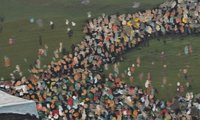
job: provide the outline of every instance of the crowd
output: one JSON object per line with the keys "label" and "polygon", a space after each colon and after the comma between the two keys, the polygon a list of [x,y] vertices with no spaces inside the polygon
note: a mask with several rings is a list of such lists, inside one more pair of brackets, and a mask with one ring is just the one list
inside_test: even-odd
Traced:
{"label": "crowd", "polygon": [[[176,119],[187,119],[189,120],[197,118],[198,115],[194,115],[192,111],[199,110],[200,102],[199,98],[195,99],[190,93],[187,97],[176,96],[173,100],[165,101],[159,100],[155,98],[155,90],[151,84],[151,77],[149,77],[145,84],[145,90],[137,86],[133,86],[127,85],[119,75],[119,71],[116,64],[114,67],[114,74],[110,73],[107,77],[101,72],[107,69],[107,65],[111,63],[116,63],[116,61],[123,60],[122,55],[126,50],[140,45],[148,47],[150,38],[162,35],[171,34],[189,34],[198,32],[198,26],[200,23],[199,13],[200,15],[200,2],[193,0],[177,0],[173,2],[167,2],[157,8],[143,11],[132,14],[112,15],[108,16],[104,14],[96,18],[89,20],[84,28],[85,38],[81,43],[72,46],[72,53],[66,55],[62,58],[59,58],[59,49],[55,54],[57,61],[53,61],[44,69],[38,65],[40,61],[39,59],[36,66],[33,66],[30,77],[25,77],[21,74],[19,66],[15,68],[21,78],[13,80],[11,87],[6,86],[4,90],[14,95],[28,99],[36,100],[37,108],[41,118],[55,119],[82,120],[90,119],[109,120],[129,120],[136,119],[141,120],[145,119],[152,120],[156,119],[158,120],[163,119],[167,120]],[[125,75],[129,77],[131,81],[134,81],[133,75],[136,68],[134,64],[132,64]],[[142,63],[138,57],[136,65],[138,67]]]}

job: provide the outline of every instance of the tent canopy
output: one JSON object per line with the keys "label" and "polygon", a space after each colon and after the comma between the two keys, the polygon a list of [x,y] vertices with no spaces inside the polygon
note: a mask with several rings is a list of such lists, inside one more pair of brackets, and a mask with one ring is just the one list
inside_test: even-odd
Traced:
{"label": "tent canopy", "polygon": [[30,100],[23,99],[12,95],[6,93],[2,91],[0,91],[0,113],[12,113],[23,114],[27,114],[34,115],[38,117],[38,114],[36,109],[36,105],[34,101]]}

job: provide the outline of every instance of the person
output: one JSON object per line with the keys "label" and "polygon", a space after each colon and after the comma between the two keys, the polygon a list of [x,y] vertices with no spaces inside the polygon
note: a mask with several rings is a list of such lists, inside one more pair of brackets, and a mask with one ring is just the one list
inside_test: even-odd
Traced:
{"label": "person", "polygon": [[150,80],[147,79],[145,83],[145,87],[146,89],[149,88],[150,84],[151,84]]}
{"label": "person", "polygon": [[81,0],[81,4],[88,5],[90,2],[90,0]]}
{"label": "person", "polygon": [[139,7],[140,5],[140,3],[138,2],[133,2],[132,8],[134,8],[134,9]]}
{"label": "person", "polygon": [[65,54],[66,56],[68,52],[67,52],[66,48],[62,48],[62,53],[63,57]]}
{"label": "person", "polygon": [[4,21],[4,16],[0,16],[0,22],[3,23]]}
{"label": "person", "polygon": [[76,25],[76,23],[72,21],[71,23],[74,28]]}
{"label": "person", "polygon": [[87,13],[87,17],[90,18],[92,17],[90,16],[92,16],[90,11],[88,12]]}
{"label": "person", "polygon": [[41,47],[43,44],[42,35],[40,34],[38,38],[39,44]]}
{"label": "person", "polygon": [[189,51],[188,45],[187,44],[184,48],[184,54],[187,55],[188,55]]}
{"label": "person", "polygon": [[69,23],[69,21],[70,20],[66,19],[65,23],[68,27]]}
{"label": "person", "polygon": [[3,26],[1,22],[0,24],[0,33],[4,32],[3,31]]}
{"label": "person", "polygon": [[15,43],[15,39],[11,37],[11,39],[10,37],[8,41],[9,45],[13,45]]}
{"label": "person", "polygon": [[48,47],[45,43],[44,48],[44,56],[47,56],[48,54]]}
{"label": "person", "polygon": [[40,48],[42,49],[38,49],[38,57],[40,57],[46,54],[44,49]]}
{"label": "person", "polygon": [[114,63],[113,68],[114,71],[116,76],[118,76],[119,72],[118,64],[116,63]]}
{"label": "person", "polygon": [[35,62],[35,65],[37,69],[40,69],[41,67],[41,61],[39,57]]}
{"label": "person", "polygon": [[35,21],[35,20],[32,16],[29,20],[29,21],[32,25]]}
{"label": "person", "polygon": [[3,31],[3,27],[4,17],[2,16],[0,16],[0,33],[4,32]]}
{"label": "person", "polygon": [[139,67],[141,66],[141,60],[139,55],[136,60],[136,66]]}
{"label": "person", "polygon": [[54,28],[54,23],[55,22],[51,21],[49,23],[51,30],[55,29]]}
{"label": "person", "polygon": [[190,50],[188,50],[190,55],[192,55],[193,52],[192,45],[189,45],[188,49]]}
{"label": "person", "polygon": [[74,33],[72,29],[68,29],[68,32],[67,33],[69,38],[71,38],[72,37]]}
{"label": "person", "polygon": [[59,52],[61,53],[63,49],[63,43],[61,41],[59,44]]}
{"label": "person", "polygon": [[59,50],[57,49],[55,50],[54,51],[54,58],[57,59],[59,58]]}
{"label": "person", "polygon": [[188,70],[189,69],[185,68],[183,70],[184,79],[187,80],[188,78]]}
{"label": "person", "polygon": [[167,83],[167,77],[165,76],[163,76],[162,80],[162,84],[164,87]]}
{"label": "person", "polygon": [[11,63],[10,59],[6,56],[4,56],[4,66],[6,67],[10,67],[11,65]]}

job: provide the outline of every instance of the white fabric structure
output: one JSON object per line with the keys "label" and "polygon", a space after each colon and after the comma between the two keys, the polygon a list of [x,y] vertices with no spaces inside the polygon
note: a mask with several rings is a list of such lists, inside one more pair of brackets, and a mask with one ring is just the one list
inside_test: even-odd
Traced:
{"label": "white fabric structure", "polygon": [[0,113],[10,113],[23,114],[27,114],[34,115],[38,117],[39,117],[36,109],[36,105],[34,101],[30,100],[23,99],[15,96],[13,96],[2,91],[0,91]]}

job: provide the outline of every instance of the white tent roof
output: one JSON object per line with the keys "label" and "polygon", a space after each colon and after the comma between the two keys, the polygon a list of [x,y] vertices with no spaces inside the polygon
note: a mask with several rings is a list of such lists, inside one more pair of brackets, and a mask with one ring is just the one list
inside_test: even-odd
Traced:
{"label": "white tent roof", "polygon": [[0,107],[5,106],[14,105],[18,104],[31,103],[35,101],[33,101],[24,99],[14,96],[13,96],[2,91],[0,91]]}
{"label": "white tent roof", "polygon": [[12,113],[25,114],[29,113],[31,115],[36,115],[38,118],[38,114],[36,109],[36,105],[34,101],[30,100],[28,100],[14,96],[6,93],[2,91],[0,91],[0,113]]}

